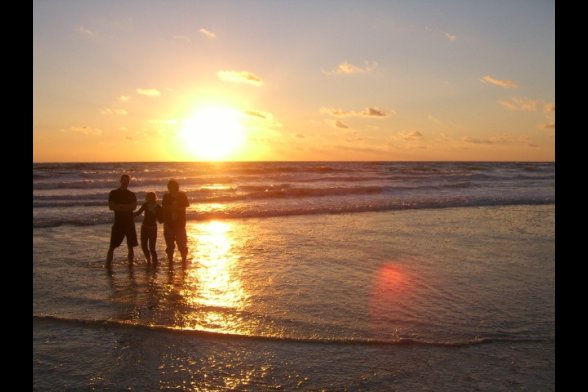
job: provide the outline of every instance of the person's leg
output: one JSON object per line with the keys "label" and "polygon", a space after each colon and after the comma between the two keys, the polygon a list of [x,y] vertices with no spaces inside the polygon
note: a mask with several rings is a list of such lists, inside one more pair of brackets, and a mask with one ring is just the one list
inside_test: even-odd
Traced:
{"label": "person's leg", "polygon": [[128,260],[129,266],[132,266],[134,261],[134,250],[132,246],[128,246]]}
{"label": "person's leg", "polygon": [[157,263],[156,243],[157,235],[157,227],[150,227],[148,231],[148,237],[147,235],[149,250],[151,254],[151,258],[154,263]]}
{"label": "person's leg", "polygon": [[187,246],[187,238],[185,226],[181,228],[177,228],[176,231],[176,241],[178,245],[178,248],[180,251],[183,263],[186,263],[188,251]]}
{"label": "person's leg", "polygon": [[113,269],[112,268],[113,254],[115,248],[121,244],[124,237],[124,233],[119,226],[112,225],[111,232],[110,245],[107,254],[105,267],[109,270]]}
{"label": "person's leg", "polygon": [[113,253],[115,248],[111,247],[109,247],[107,254],[105,267],[109,270],[113,268],[112,267]]}
{"label": "person's leg", "polygon": [[132,265],[134,261],[134,252],[133,248],[138,245],[136,231],[134,222],[132,222],[132,223],[127,229],[126,235],[127,239],[128,254],[128,258],[129,266],[133,266]]}
{"label": "person's leg", "polygon": [[148,246],[149,232],[147,227],[142,226],[141,229],[140,239],[141,247],[147,261],[147,263],[150,263],[151,259],[150,251],[149,250]]}
{"label": "person's leg", "polygon": [[174,228],[164,227],[164,237],[166,244],[166,252],[168,259],[169,263],[173,263],[173,257],[175,246],[174,241],[175,243],[175,230]]}

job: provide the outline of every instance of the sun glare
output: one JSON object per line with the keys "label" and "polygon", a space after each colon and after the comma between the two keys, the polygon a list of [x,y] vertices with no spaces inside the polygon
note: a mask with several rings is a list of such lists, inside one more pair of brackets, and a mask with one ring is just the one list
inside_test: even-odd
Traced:
{"label": "sun glare", "polygon": [[198,159],[215,161],[229,159],[234,152],[242,143],[244,139],[244,129],[241,123],[241,112],[226,107],[212,106],[206,106],[197,110],[191,118],[185,120],[180,131],[180,139],[186,149]]}

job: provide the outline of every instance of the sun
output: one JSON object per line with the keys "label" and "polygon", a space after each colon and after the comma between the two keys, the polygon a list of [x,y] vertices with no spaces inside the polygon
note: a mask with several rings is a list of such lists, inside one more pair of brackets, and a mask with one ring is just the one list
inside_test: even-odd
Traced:
{"label": "sun", "polygon": [[197,109],[191,117],[183,121],[179,134],[180,140],[186,149],[194,156],[199,159],[215,161],[229,159],[234,152],[244,142],[244,128],[241,122],[241,118],[242,114],[238,111],[227,107],[217,106],[205,106]]}

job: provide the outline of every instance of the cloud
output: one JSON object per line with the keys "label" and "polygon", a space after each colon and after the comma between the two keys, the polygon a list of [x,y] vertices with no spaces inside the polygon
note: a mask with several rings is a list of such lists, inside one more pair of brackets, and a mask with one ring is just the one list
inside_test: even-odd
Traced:
{"label": "cloud", "polygon": [[352,116],[354,112],[350,111],[346,111],[341,109],[335,108],[328,108],[324,107],[320,109],[320,113],[326,114],[337,117],[341,117]]}
{"label": "cloud", "polygon": [[537,110],[537,105],[541,102],[538,100],[534,100],[524,97],[514,97],[507,101],[498,101],[498,103],[508,110],[511,111],[529,111],[529,112]]}
{"label": "cloud", "polygon": [[78,32],[89,37],[93,37],[97,34],[96,33],[82,26],[80,26],[75,30]]}
{"label": "cloud", "polygon": [[452,42],[456,41],[458,37],[455,35],[451,34],[447,32],[445,32],[444,35],[444,37],[448,40]]}
{"label": "cloud", "polygon": [[212,39],[216,38],[216,34],[204,28],[200,28],[198,31],[203,35],[210,39]]}
{"label": "cloud", "polygon": [[363,116],[372,117],[386,117],[388,114],[384,111],[380,109],[376,108],[373,108],[369,107],[371,108],[366,108],[362,111],[359,113]]}
{"label": "cloud", "polygon": [[150,97],[157,97],[161,95],[161,93],[159,90],[150,88],[151,89],[137,88],[136,91],[139,95],[142,95]]}
{"label": "cloud", "polygon": [[247,110],[243,113],[246,115],[263,119],[271,119],[272,117],[272,115],[268,113],[260,112],[262,111],[252,110]]}
{"label": "cloud", "polygon": [[518,85],[515,81],[511,80],[502,80],[496,79],[490,76],[491,75],[486,75],[479,80],[486,84],[490,84],[503,88],[516,88],[519,86]]}
{"label": "cloud", "polygon": [[350,63],[346,61],[342,62],[344,63],[339,64],[337,68],[329,71],[323,71],[323,73],[328,74],[354,74],[369,73],[373,71],[377,66],[377,62],[364,62],[365,66],[363,67],[357,66]]}
{"label": "cloud", "polygon": [[419,131],[402,131],[389,137],[390,142],[407,141],[419,141],[424,139],[424,138],[423,134]]}
{"label": "cloud", "polygon": [[222,70],[217,72],[217,76],[222,80],[225,81],[239,83],[245,83],[254,85],[259,86],[263,85],[262,79],[256,75],[247,71]]}
{"label": "cloud", "polygon": [[413,140],[418,140],[423,139],[423,136],[421,132],[417,131],[411,131],[413,132],[408,132],[402,135],[402,137],[403,139],[408,141]]}
{"label": "cloud", "polygon": [[549,113],[554,113],[555,111],[555,104],[553,103],[548,103],[544,105],[544,112]]}
{"label": "cloud", "polygon": [[129,96],[122,95],[118,97],[118,100],[121,102],[127,102],[132,98]]}
{"label": "cloud", "polygon": [[179,36],[174,36],[173,39],[174,41],[185,44],[189,44],[191,43],[191,39],[190,38],[186,36],[178,35]]}
{"label": "cloud", "polygon": [[298,133],[299,134],[295,134],[296,139],[297,138],[304,139],[305,137],[305,135]]}
{"label": "cloud", "polygon": [[68,131],[67,129],[66,131],[83,134],[86,135],[94,136],[98,136],[102,135],[102,130],[98,128],[94,128],[87,126],[71,126]]}
{"label": "cloud", "polygon": [[257,122],[256,126],[259,126],[265,130],[282,128],[282,124],[276,120],[273,114],[259,110],[251,109],[243,110],[242,114],[248,117],[247,121]]}
{"label": "cloud", "polygon": [[337,120],[332,123],[334,127],[339,128],[345,129],[349,129],[349,127],[348,125],[344,123],[339,120]]}
{"label": "cloud", "polygon": [[507,135],[499,135],[501,136],[496,136],[488,138],[474,138],[467,136],[462,138],[462,141],[466,143],[475,144],[504,144],[508,142],[511,138]]}
{"label": "cloud", "polygon": [[106,108],[101,109],[100,113],[103,115],[123,115],[123,116],[128,114],[127,110],[123,109],[115,109],[104,107]]}
{"label": "cloud", "polygon": [[324,107],[320,109],[321,113],[330,115],[336,117],[371,117],[382,118],[396,113],[393,111],[387,112],[383,110],[376,107],[367,107],[360,111],[348,111],[338,108],[328,108]]}

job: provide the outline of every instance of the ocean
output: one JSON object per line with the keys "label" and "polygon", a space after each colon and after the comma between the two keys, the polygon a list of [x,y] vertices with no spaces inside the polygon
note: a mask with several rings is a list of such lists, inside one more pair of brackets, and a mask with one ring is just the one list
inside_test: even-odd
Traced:
{"label": "ocean", "polygon": [[[518,390],[550,391],[555,389],[555,240],[555,172],[553,163],[421,162],[230,162],[218,163],[33,163],[33,386],[35,390],[175,390],[198,391],[237,390],[389,391]],[[188,264],[166,264],[162,226],[159,230],[157,248],[162,263],[155,267],[147,264],[138,246],[133,267],[128,268],[125,245],[116,249],[112,275],[103,269],[113,216],[107,205],[108,192],[117,187],[122,173],[131,175],[130,188],[142,203],[147,192],[155,191],[160,201],[169,179],[175,178],[192,203],[187,212]]]}

